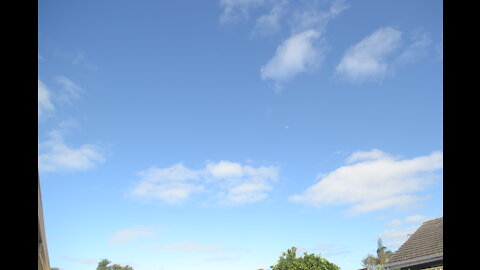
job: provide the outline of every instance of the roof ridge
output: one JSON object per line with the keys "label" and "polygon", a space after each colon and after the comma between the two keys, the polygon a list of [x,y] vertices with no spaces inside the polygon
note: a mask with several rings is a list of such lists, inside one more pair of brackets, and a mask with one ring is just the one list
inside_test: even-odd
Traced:
{"label": "roof ridge", "polygon": [[425,223],[436,221],[444,218],[442,217],[444,216],[440,217],[426,221],[422,222]]}

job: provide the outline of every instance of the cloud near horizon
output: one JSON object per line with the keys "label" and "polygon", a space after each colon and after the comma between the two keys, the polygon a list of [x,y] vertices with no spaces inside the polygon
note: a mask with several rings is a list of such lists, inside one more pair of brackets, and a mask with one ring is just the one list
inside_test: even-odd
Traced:
{"label": "cloud near horizon", "polygon": [[277,180],[279,168],[271,166],[262,166],[257,168],[239,163],[227,161],[222,161],[218,162],[208,162],[204,169],[193,170],[186,167],[181,163],[177,163],[170,167],[164,168],[151,167],[138,173],[139,179],[129,193],[129,196],[135,198],[161,201],[170,204],[179,204],[188,200],[192,195],[201,193],[208,194],[221,203],[228,204],[239,204],[255,202],[266,198],[271,187],[271,183]]}
{"label": "cloud near horizon", "polygon": [[434,152],[430,155],[407,159],[392,156],[377,149],[371,151],[353,153],[347,160],[347,164],[321,177],[319,182],[305,190],[302,194],[291,196],[289,200],[316,206],[345,205],[349,206],[348,212],[353,215],[397,207],[404,207],[425,198],[417,194],[425,189],[433,180],[435,176],[434,172],[443,168],[443,152]]}

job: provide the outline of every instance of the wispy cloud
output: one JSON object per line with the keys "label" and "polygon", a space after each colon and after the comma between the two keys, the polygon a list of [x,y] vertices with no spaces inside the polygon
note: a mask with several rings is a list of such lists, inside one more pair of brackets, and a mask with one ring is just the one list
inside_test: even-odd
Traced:
{"label": "wispy cloud", "polygon": [[409,223],[421,223],[430,219],[429,217],[421,215],[412,215],[414,216],[409,216],[405,218],[405,221]]}
{"label": "wispy cloud", "polygon": [[397,207],[408,206],[422,199],[417,193],[424,190],[434,180],[434,172],[443,168],[443,152],[435,152],[429,155],[408,159],[402,159],[383,153],[379,153],[377,149],[367,152],[358,152],[353,154],[346,160],[350,163],[320,177],[320,181],[299,195],[290,196],[290,200],[317,206],[340,205],[350,205],[349,213],[357,214]]}
{"label": "wispy cloud", "polygon": [[411,42],[398,57],[397,61],[401,64],[407,64],[413,62],[421,56],[425,55],[427,46],[428,47],[433,43],[428,33],[420,29],[418,29],[414,31],[413,30],[410,36]]}
{"label": "wispy cloud", "polygon": [[402,221],[398,219],[393,219],[395,220],[391,220],[388,224],[388,226],[393,227],[397,227],[402,225],[403,223]]}
{"label": "wispy cloud", "polygon": [[151,246],[155,249],[173,251],[189,252],[194,253],[223,253],[236,250],[238,249],[234,248],[230,248],[213,245],[197,243],[192,241],[183,241],[179,242],[164,244],[155,244]]}
{"label": "wispy cloud", "polygon": [[[331,1],[324,2],[314,1],[309,1],[303,2],[303,5],[296,2],[292,8],[291,17],[289,18],[289,22],[291,30],[294,33],[302,32],[309,29],[314,29],[320,32],[324,32],[328,23],[344,11],[350,7],[344,0],[335,0]],[[323,6],[324,3],[331,3],[327,10]]]}
{"label": "wispy cloud", "polygon": [[395,250],[399,248],[408,238],[411,234],[412,234],[417,230],[419,226],[412,226],[412,227],[397,229],[389,229],[384,232],[379,236],[383,241],[385,245],[386,246],[390,249]]}
{"label": "wispy cloud", "polygon": [[82,88],[77,84],[68,78],[64,76],[57,76],[53,79],[61,86],[56,96],[56,97],[59,102],[63,102],[67,103],[72,104],[72,101],[79,99],[82,91]]}
{"label": "wispy cloud", "polygon": [[114,233],[109,242],[109,244],[114,245],[121,245],[126,244],[135,240],[142,237],[155,237],[159,234],[157,233],[158,229],[150,227],[140,226],[136,226],[131,228],[120,230]]}
{"label": "wispy cloud", "polygon": [[[275,82],[274,88],[277,92],[281,90],[284,84],[298,75],[305,72],[311,72],[320,67],[325,57],[327,50],[323,36],[328,22],[340,14],[341,12],[349,7],[344,1],[338,0],[331,2],[329,9],[326,11],[319,7],[317,2],[313,1],[299,7],[294,6],[289,14],[289,22],[292,35],[278,46],[274,55],[260,70],[262,80],[270,79]],[[284,7],[279,4],[272,9],[271,13],[260,18],[278,27],[276,21],[279,15],[284,15]]]}
{"label": "wispy cloud", "polygon": [[443,61],[443,33],[442,31],[441,40],[436,46],[436,49],[438,53],[438,59],[441,61]]}
{"label": "wispy cloud", "polygon": [[153,199],[163,201],[167,203],[174,204],[181,203],[185,201],[194,193],[200,192],[204,190],[204,186],[194,180],[199,179],[199,172],[188,169],[181,162],[168,168],[162,168],[152,167],[138,173],[140,179],[136,184],[130,195],[137,198],[148,199]]}
{"label": "wispy cloud", "polygon": [[336,68],[336,73],[341,77],[353,82],[373,81],[377,81],[383,78],[389,70],[389,60],[393,53],[400,47],[402,40],[402,34],[400,31],[390,27],[386,27],[379,29],[358,43],[347,50],[340,62]]}
{"label": "wispy cloud", "polygon": [[194,170],[186,167],[181,163],[165,168],[152,167],[138,173],[139,179],[128,195],[132,197],[142,199],[150,199],[157,200],[172,204],[182,203],[188,200],[193,194],[202,193],[208,194],[220,202],[228,204],[238,204],[254,202],[265,199],[268,195],[268,192],[271,188],[271,182],[276,180],[278,176],[278,168],[271,166],[262,166],[257,168],[239,163],[227,161],[222,161],[218,162],[208,162],[203,169]]}
{"label": "wispy cloud", "polygon": [[249,11],[254,8],[264,5],[267,0],[220,0],[220,4],[222,8],[222,13],[220,17],[220,23],[229,23],[238,22],[247,19],[249,15]]}
{"label": "wispy cloud", "polygon": [[316,1],[262,0],[219,0],[223,10],[220,20],[222,23],[231,22],[237,22],[248,18],[251,10],[257,8],[267,9],[267,12],[257,17],[252,32],[253,35],[269,35],[282,32],[283,22],[290,28],[290,33],[288,38],[284,38],[283,42],[279,44],[273,56],[260,70],[260,75],[263,80],[274,80],[274,90],[279,92],[285,83],[299,74],[312,71],[319,67],[325,56],[326,52],[326,48],[323,41],[324,32],[329,21],[336,17],[350,6],[343,0]]}
{"label": "wispy cloud", "polygon": [[85,61],[86,57],[86,53],[82,50],[81,49],[77,49],[77,50],[75,54],[74,53],[73,64],[77,64],[76,65],[81,63]]}
{"label": "wispy cloud", "polygon": [[61,103],[67,103],[70,105],[74,102],[72,101],[79,99],[82,91],[82,88],[77,84],[68,78],[64,76],[56,76],[53,80],[61,86],[56,91],[52,91],[48,89],[44,82],[38,79],[38,113],[40,118],[44,118],[45,115],[54,111],[55,107],[54,103],[58,104]]}
{"label": "wispy cloud", "polygon": [[376,160],[381,159],[388,159],[392,158],[386,153],[378,149],[373,149],[370,151],[359,151],[352,154],[347,158],[346,163],[354,163],[360,161]]}
{"label": "wispy cloud", "polygon": [[261,68],[261,79],[273,79],[276,83],[276,90],[280,90],[283,83],[291,79],[300,73],[312,70],[320,64],[324,57],[324,53],[321,47],[317,43],[320,39],[321,35],[318,31],[311,29],[295,35],[284,41],[277,49],[274,56],[266,65]]}
{"label": "wispy cloud", "polygon": [[52,102],[51,92],[49,90],[43,82],[38,79],[38,116],[39,118],[43,118],[46,114],[47,113],[54,111],[55,108]]}
{"label": "wispy cloud", "polygon": [[287,13],[287,9],[286,4],[289,2],[286,0],[281,0],[274,3],[269,13],[263,15],[257,18],[255,25],[252,31],[253,35],[270,35],[279,32],[281,28],[281,23],[283,16]]}
{"label": "wispy cloud", "polygon": [[66,144],[64,140],[64,130],[57,129],[49,132],[49,139],[39,143],[39,152],[38,159],[40,171],[50,172],[67,171],[79,171],[91,169],[101,163],[105,162],[105,156],[100,146],[95,144],[84,144],[78,147],[72,147]]}
{"label": "wispy cloud", "polygon": [[99,67],[95,64],[90,61],[87,57],[87,53],[84,50],[80,49],[76,49],[76,51],[68,54],[70,56],[71,60],[74,65],[82,67],[89,70],[95,71],[99,70]]}
{"label": "wispy cloud", "polygon": [[240,256],[236,255],[232,256],[217,256],[210,258],[203,259],[202,262],[227,262],[238,261],[240,258]]}
{"label": "wispy cloud", "polygon": [[421,223],[430,219],[431,218],[426,216],[420,215],[411,215],[413,216],[408,216],[403,219],[404,220],[395,219],[391,221],[390,221],[388,225],[392,227],[398,227],[405,224],[417,224]]}
{"label": "wispy cloud", "polygon": [[300,253],[305,253],[303,252],[312,253],[320,253],[322,257],[332,257],[336,256],[345,255],[352,252],[348,247],[342,244],[322,243],[317,243],[313,248],[297,247],[297,252]]}

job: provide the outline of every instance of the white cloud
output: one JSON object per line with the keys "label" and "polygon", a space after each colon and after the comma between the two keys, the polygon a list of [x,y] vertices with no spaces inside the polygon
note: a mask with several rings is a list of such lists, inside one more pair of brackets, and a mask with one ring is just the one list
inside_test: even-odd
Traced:
{"label": "white cloud", "polygon": [[54,110],[55,109],[53,104],[51,100],[51,93],[43,82],[38,79],[38,114],[39,118],[43,118],[45,114]]}
{"label": "white cloud", "polygon": [[153,237],[157,236],[157,232],[153,229],[149,227],[140,226],[136,226],[131,228],[122,230],[115,232],[109,242],[109,244],[114,245],[120,245],[125,244],[134,240],[141,237]]}
{"label": "white cloud", "polygon": [[139,173],[140,179],[131,193],[132,196],[145,199],[154,199],[164,201],[171,204],[181,203],[188,199],[193,193],[201,192],[205,189],[201,184],[197,184],[196,181],[192,182],[200,177],[200,173],[196,171],[188,169],[182,163],[178,163],[168,168],[160,168],[152,167]]}
{"label": "white cloud", "polygon": [[[351,162],[356,160],[358,162],[340,167],[321,178],[319,182],[306,190],[303,194],[290,197],[291,200],[317,206],[334,205],[350,205],[349,213],[358,214],[395,207],[404,207],[423,199],[417,193],[424,190],[432,181],[435,171],[443,168],[443,152],[435,152],[427,156],[423,156],[410,159],[399,159],[385,153],[378,153],[378,149],[363,153],[355,153],[346,160]],[[358,156],[369,159],[359,159]]]}
{"label": "white cloud", "polygon": [[208,163],[205,172],[207,179],[215,179],[218,187],[221,191],[217,194],[221,197],[222,202],[228,204],[239,204],[253,202],[262,200],[266,198],[271,187],[270,183],[278,178],[278,168],[271,166],[268,167],[264,166],[256,168],[249,165],[243,165],[239,163],[235,163],[226,161],[221,161],[217,163]]}
{"label": "white cloud", "polygon": [[364,161],[380,159],[380,158],[385,159],[391,158],[390,157],[390,156],[382,151],[377,149],[371,149],[373,150],[367,152],[363,151],[359,151],[354,153],[350,156],[348,158],[346,162],[348,163],[352,163],[360,161]]}
{"label": "white cloud", "polygon": [[[292,11],[288,17],[292,33],[290,37],[282,42],[277,48],[274,56],[260,70],[262,80],[270,79],[275,81],[275,91],[281,90],[283,84],[301,73],[310,72],[318,68],[325,57],[327,48],[323,44],[323,36],[327,23],[349,7],[343,0],[334,0],[327,11],[323,11],[316,1],[308,2],[303,5],[289,7]],[[279,4],[272,9],[271,13],[260,18],[259,20],[265,20],[266,26],[271,25],[275,30],[278,25],[277,21],[281,16],[285,16],[285,12],[286,8]]]}
{"label": "white cloud", "polygon": [[171,204],[178,203],[182,203],[189,199],[194,193],[205,193],[212,194],[223,203],[231,204],[229,203],[237,204],[253,202],[261,200],[268,196],[267,192],[271,189],[270,183],[278,178],[278,168],[274,167],[260,167],[256,168],[238,163],[227,161],[222,161],[218,162],[208,162],[204,169],[194,170],[186,168],[183,164],[179,163],[167,168],[159,168],[153,167],[139,173],[140,180],[135,183],[135,187],[131,190],[130,195],[137,198],[159,200]]}
{"label": "white cloud", "polygon": [[318,66],[323,59],[324,55],[323,49],[317,44],[321,36],[318,31],[311,29],[292,36],[279,45],[274,56],[266,65],[261,68],[261,75],[262,79],[271,79],[277,82],[278,87],[282,83],[291,79],[300,73],[311,70]]}
{"label": "white cloud", "polygon": [[384,77],[389,69],[389,57],[400,47],[402,39],[402,33],[399,31],[390,27],[387,27],[379,29],[358,43],[347,50],[336,69],[337,74],[351,81],[357,82],[378,80]]}
{"label": "white cloud", "polygon": [[38,158],[39,166],[39,170],[48,172],[65,171],[78,171],[92,169],[98,164],[105,162],[105,158],[100,147],[98,145],[90,144],[84,144],[77,148],[72,148],[65,143],[62,132],[58,130],[54,130],[49,133],[50,139],[43,142],[39,143],[39,154]]}
{"label": "white cloud", "polygon": [[235,178],[242,177],[244,172],[243,168],[241,164],[227,161],[221,161],[217,163],[209,163],[206,168],[213,178],[221,179],[224,178]]}

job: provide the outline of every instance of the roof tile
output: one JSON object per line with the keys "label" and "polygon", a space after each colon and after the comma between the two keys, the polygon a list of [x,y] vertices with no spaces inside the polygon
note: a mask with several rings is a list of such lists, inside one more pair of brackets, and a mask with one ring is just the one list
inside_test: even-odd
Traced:
{"label": "roof tile", "polygon": [[389,261],[389,263],[397,262],[416,258],[426,256],[443,253],[443,217],[424,222],[396,252],[392,256]]}

